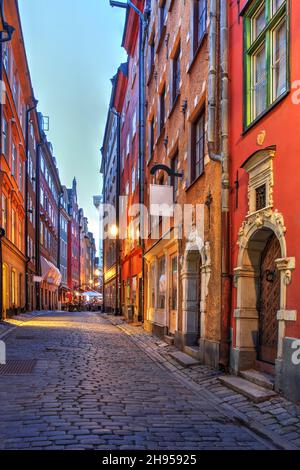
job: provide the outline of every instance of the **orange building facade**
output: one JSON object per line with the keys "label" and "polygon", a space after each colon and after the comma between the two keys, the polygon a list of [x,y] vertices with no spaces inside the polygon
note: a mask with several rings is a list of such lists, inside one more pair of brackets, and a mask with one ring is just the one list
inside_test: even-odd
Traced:
{"label": "orange building facade", "polygon": [[1,73],[4,89],[2,94],[1,111],[1,166],[0,183],[1,205],[1,226],[5,233],[2,239],[2,309],[4,318],[25,310],[25,268],[26,264],[24,236],[25,226],[25,176],[26,144],[25,140],[26,132],[26,110],[33,105],[34,99],[23,39],[17,1],[4,1],[4,13],[6,21],[15,28],[12,40],[1,44],[2,53],[1,68]]}

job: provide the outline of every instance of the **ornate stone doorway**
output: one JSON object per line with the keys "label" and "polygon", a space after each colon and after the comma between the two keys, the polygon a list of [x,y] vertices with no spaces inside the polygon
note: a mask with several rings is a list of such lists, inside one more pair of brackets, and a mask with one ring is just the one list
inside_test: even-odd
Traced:
{"label": "ornate stone doorway", "polygon": [[240,229],[238,242],[239,246],[238,266],[235,270],[235,286],[237,290],[237,307],[234,312],[235,322],[235,345],[232,349],[231,360],[231,368],[237,372],[254,367],[257,359],[272,363],[279,367],[283,351],[283,339],[285,335],[285,321],[295,321],[297,312],[286,310],[286,290],[291,281],[292,272],[295,268],[295,258],[287,258],[285,235],[286,230],[282,215],[276,211],[267,209],[249,216]]}
{"label": "ornate stone doorway", "polygon": [[204,243],[201,237],[197,236],[196,232],[191,232],[190,236],[185,247],[185,252],[181,259],[182,304],[182,331],[177,332],[175,341],[177,346],[181,347],[188,346],[198,346],[202,338],[205,338],[205,322],[206,300],[211,271],[210,246],[208,242]]}

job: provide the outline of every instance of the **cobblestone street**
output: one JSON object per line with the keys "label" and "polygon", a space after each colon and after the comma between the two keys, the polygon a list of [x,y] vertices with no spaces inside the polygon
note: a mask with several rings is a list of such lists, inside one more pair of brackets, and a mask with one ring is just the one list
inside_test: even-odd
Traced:
{"label": "cobblestone street", "polygon": [[0,382],[1,415],[0,436],[0,449],[173,449],[268,449],[277,448],[272,443],[242,425],[210,400],[181,383],[172,371],[162,368],[160,362],[150,357],[123,331],[113,325],[105,318],[93,313],[46,313],[30,319],[20,327],[16,328],[5,338],[8,360],[37,360],[33,373],[20,375],[2,375]]}

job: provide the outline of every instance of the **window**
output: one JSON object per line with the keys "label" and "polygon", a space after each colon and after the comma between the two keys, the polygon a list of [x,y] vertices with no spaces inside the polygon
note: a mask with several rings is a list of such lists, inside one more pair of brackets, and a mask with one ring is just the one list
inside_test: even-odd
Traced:
{"label": "window", "polygon": [[11,272],[11,290],[12,302],[13,306],[16,306],[17,298],[17,284],[16,271],[13,269]]}
{"label": "window", "polygon": [[[175,202],[177,198],[178,184],[178,177],[174,176],[172,176],[173,195],[173,202]],[[171,167],[173,172],[177,172],[178,170],[178,153],[177,151],[175,155],[173,158],[171,163]]]}
{"label": "window", "polygon": [[8,154],[8,125],[7,121],[4,116],[3,119],[3,126],[2,130],[3,148],[3,153],[7,158]]}
{"label": "window", "polygon": [[288,39],[287,26],[287,9],[286,0],[266,0],[257,6],[257,1],[247,12],[244,21],[245,35],[245,110],[244,123],[246,127],[257,118],[288,90],[287,57],[287,44]]}
{"label": "window", "polygon": [[206,31],[207,6],[207,0],[194,0],[194,11],[193,34],[193,51],[195,55],[200,45]]}
{"label": "window", "polygon": [[2,215],[2,219],[1,224],[2,222],[2,227],[5,231],[6,233],[7,229],[7,199],[5,195],[3,194],[2,193],[2,198],[1,205],[2,203],[1,209]]}
{"label": "window", "polygon": [[166,112],[165,114],[165,100],[166,90],[166,86],[164,85],[163,89],[159,97],[160,109],[160,130],[161,132],[164,127],[165,123]]}
{"label": "window", "polygon": [[148,59],[148,67],[149,79],[154,69],[155,53],[155,36],[153,33],[151,40],[149,44]]}
{"label": "window", "polygon": [[133,168],[132,171],[132,193],[136,192],[135,191],[136,181],[136,175],[135,168]]}
{"label": "window", "polygon": [[19,163],[19,188],[22,193],[23,191],[23,163],[21,160]]}
{"label": "window", "polygon": [[180,93],[180,85],[181,77],[180,60],[181,48],[180,43],[179,45],[173,60],[173,64],[172,85],[172,103],[173,105]]}
{"label": "window", "polygon": [[11,224],[11,240],[13,244],[16,244],[16,213],[14,209],[12,209]]}
{"label": "window", "polygon": [[166,0],[162,0],[161,3],[159,10],[159,35],[161,36],[163,33],[166,20],[167,12],[167,2]]}
{"label": "window", "polygon": [[44,191],[42,187],[40,190],[40,203],[43,208],[44,206]]}
{"label": "window", "polygon": [[266,184],[263,184],[255,189],[256,195],[256,211],[260,210],[266,207]]}
{"label": "window", "polygon": [[21,252],[22,250],[22,243],[23,245],[22,240],[23,240],[22,237],[22,223],[21,219],[18,219],[18,247]]}
{"label": "window", "polygon": [[135,109],[133,116],[132,122],[133,122],[132,139],[133,140],[136,134],[137,128],[137,113]]}
{"label": "window", "polygon": [[126,147],[126,156],[129,156],[130,150],[130,134],[129,132],[127,136]]}
{"label": "window", "polygon": [[177,310],[177,265],[177,256],[173,258],[172,259],[172,277],[171,282],[172,286],[171,299],[171,309],[173,310]]}
{"label": "window", "polygon": [[149,160],[151,160],[153,156],[154,150],[154,117],[152,117],[152,118],[149,125]]}
{"label": "window", "polygon": [[3,62],[5,70],[8,76],[9,72],[9,48],[7,43],[3,43]]}
{"label": "window", "polygon": [[165,308],[165,304],[166,286],[165,264],[165,257],[163,257],[158,260],[158,308],[163,309]]}
{"label": "window", "polygon": [[17,108],[18,108],[19,90],[19,85],[18,80],[16,74],[17,73],[14,73],[13,80],[13,89],[12,87],[14,101]]}
{"label": "window", "polygon": [[12,165],[11,169],[12,175],[16,178],[17,160],[17,149],[14,143],[12,145]]}
{"label": "window", "polygon": [[205,110],[203,110],[195,123],[192,124],[192,144],[191,151],[192,155],[191,162],[191,177],[192,181],[193,181],[203,174],[204,170],[205,142]]}
{"label": "window", "polygon": [[151,307],[154,308],[155,308],[155,293],[156,289],[155,282],[155,264],[152,264],[151,267],[150,271],[151,293]]}

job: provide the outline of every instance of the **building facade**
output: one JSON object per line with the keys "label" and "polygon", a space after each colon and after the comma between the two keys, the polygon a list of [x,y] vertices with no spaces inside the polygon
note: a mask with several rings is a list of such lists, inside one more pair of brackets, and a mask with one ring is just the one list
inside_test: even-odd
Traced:
{"label": "building facade", "polygon": [[[116,76],[112,80],[112,91],[101,152],[102,153],[101,172],[103,176],[103,192],[102,196],[103,204],[110,205],[116,209],[119,192],[118,187],[118,174],[120,170],[118,167],[118,160],[119,130],[118,118],[113,109],[116,83]],[[112,225],[116,225],[116,221],[105,223],[105,229],[108,236],[105,236],[103,242],[103,275],[104,307],[105,311],[116,313],[118,308],[117,301],[117,272],[120,266],[117,266],[118,254],[118,249],[117,234],[112,237]],[[121,68],[127,67],[124,63]]]}
{"label": "building facade", "polygon": [[231,324],[232,331],[231,368],[235,373],[248,369],[256,369],[274,374],[276,388],[294,400],[300,400],[299,387],[300,379],[299,366],[293,358],[295,345],[300,337],[300,323],[298,307],[300,301],[298,288],[300,253],[297,241],[298,237],[297,200],[295,196],[300,180],[295,167],[299,150],[299,140],[295,137],[294,130],[300,122],[299,107],[299,89],[297,83],[300,71],[298,26],[300,19],[300,6],[298,1],[241,1],[239,11],[237,3],[230,6],[230,125],[231,185],[232,189],[231,206],[232,229],[231,233],[232,273],[234,277]]}
{"label": "building facade", "polygon": [[61,282],[59,299],[62,306],[67,301],[68,285],[68,234],[68,226],[70,219],[68,211],[68,192],[66,186],[62,186],[62,192],[60,196],[60,232],[59,237],[60,241],[59,262],[59,268],[62,277]]}
{"label": "building facade", "polygon": [[83,209],[80,209],[79,212],[80,234],[80,291],[93,291],[95,287],[94,284],[95,259],[96,253],[95,241],[92,233],[88,231],[88,219],[84,215]]}
{"label": "building facade", "polygon": [[72,294],[79,289],[80,285],[80,236],[79,213],[79,209],[77,199],[77,183],[75,177],[72,184],[72,188],[68,189],[68,211],[70,219],[68,225],[68,268],[67,272],[68,280],[68,286],[69,290]]}
{"label": "building facade", "polygon": [[58,308],[59,294],[59,289],[61,282],[61,274],[58,268],[59,244],[59,200],[62,190],[55,157],[53,155],[53,149],[51,144],[47,139],[46,135],[43,129],[43,117],[39,114],[41,139],[39,155],[39,197],[40,201],[39,208],[39,220],[40,268],[40,273],[42,277],[42,281],[40,287],[40,301],[42,310],[54,310]]}
{"label": "building facade", "polygon": [[25,178],[27,109],[33,106],[34,98],[24,45],[17,1],[4,1],[2,5],[5,21],[15,28],[12,40],[1,44],[1,79],[4,84],[1,103],[1,156],[0,188],[1,204],[1,249],[2,317],[10,316],[25,310],[26,298],[25,286],[26,278],[26,271],[25,224]]}
{"label": "building facade", "polygon": [[[145,327],[168,339],[180,348],[197,357],[203,362],[217,367],[220,362],[221,324],[221,169],[219,164],[210,160],[208,144],[209,111],[209,49],[212,38],[210,16],[217,13],[210,10],[211,1],[173,1],[157,2],[153,1],[147,40],[146,97],[146,152],[145,175],[145,202],[149,209],[148,230],[149,236],[145,248],[146,272],[145,303]],[[151,215],[150,194],[152,190],[158,194],[162,191],[172,191],[172,202],[178,205],[182,213],[181,223],[174,215],[170,218]],[[157,164],[168,167],[170,175],[163,168],[152,174]],[[186,216],[192,206],[192,211],[187,221]],[[215,77],[217,87],[217,69]]]}
{"label": "building facade", "polygon": [[[139,68],[138,64],[139,58],[139,16],[129,7],[126,12],[126,17],[122,45],[128,54],[128,64],[119,69],[116,80],[116,89],[114,103],[116,109],[120,116],[120,174],[120,193],[122,200],[120,207],[120,216],[119,225],[124,234],[120,243],[121,271],[121,289],[120,296],[123,315],[129,319],[137,321],[142,319],[143,315],[142,290],[143,285],[142,270],[142,249],[139,237],[139,228],[136,222],[137,215],[130,208],[140,202],[140,177],[139,154],[140,150],[139,131],[139,107],[140,101]],[[144,7],[144,0],[135,2],[142,11]]]}

